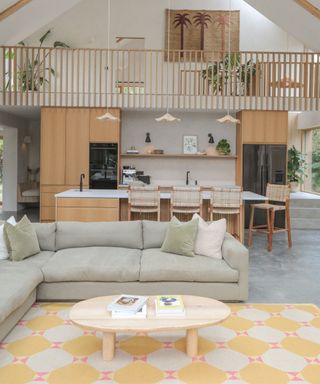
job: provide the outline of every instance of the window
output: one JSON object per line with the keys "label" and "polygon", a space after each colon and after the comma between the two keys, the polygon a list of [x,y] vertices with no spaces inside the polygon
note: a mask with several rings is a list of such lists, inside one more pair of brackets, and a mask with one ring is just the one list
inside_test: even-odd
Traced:
{"label": "window", "polygon": [[319,128],[315,128],[307,131],[305,135],[305,149],[307,154],[308,168],[308,177],[305,182],[305,190],[309,192],[320,193],[320,126]]}

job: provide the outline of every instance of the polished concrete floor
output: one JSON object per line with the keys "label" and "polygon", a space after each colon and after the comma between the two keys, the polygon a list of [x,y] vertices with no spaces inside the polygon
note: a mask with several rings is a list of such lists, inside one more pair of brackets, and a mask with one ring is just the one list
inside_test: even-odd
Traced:
{"label": "polished concrete floor", "polygon": [[[274,235],[273,246],[272,252],[268,252],[266,246],[266,236],[258,233],[254,234],[254,238],[253,245],[249,252],[250,256],[249,267],[249,297],[248,302],[255,303],[313,303],[320,306],[320,230],[292,230],[293,246],[292,248],[288,250],[286,234],[281,233]],[[26,213],[31,221],[38,222],[38,210],[33,208],[29,208],[18,212],[0,212],[0,219],[6,219],[13,214],[18,220]]]}
{"label": "polished concrete floor", "polygon": [[267,251],[266,237],[262,234],[258,233],[254,234],[254,240],[252,248],[250,248],[249,275],[249,297],[248,302],[257,303],[261,302],[276,303],[313,303],[320,306],[320,230],[292,230],[293,247],[290,250],[287,245],[286,233],[279,233],[274,236],[272,253]]}

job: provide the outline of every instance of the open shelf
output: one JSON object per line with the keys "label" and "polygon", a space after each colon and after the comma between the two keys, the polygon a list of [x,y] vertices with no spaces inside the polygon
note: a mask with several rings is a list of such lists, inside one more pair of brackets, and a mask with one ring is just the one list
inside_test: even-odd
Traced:
{"label": "open shelf", "polygon": [[122,159],[123,158],[174,158],[181,159],[185,158],[200,159],[230,159],[236,159],[237,157],[238,156],[229,155],[223,156],[225,155],[217,156],[200,155],[194,154],[121,154]]}

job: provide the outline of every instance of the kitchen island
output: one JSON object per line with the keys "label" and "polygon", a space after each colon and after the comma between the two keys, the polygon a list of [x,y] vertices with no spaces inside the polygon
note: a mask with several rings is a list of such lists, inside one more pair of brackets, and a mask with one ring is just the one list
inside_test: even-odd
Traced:
{"label": "kitchen island", "polygon": [[[128,196],[128,189],[119,189],[101,190],[85,189],[81,193],[79,189],[71,189],[55,195],[56,201],[56,206],[55,211],[56,221],[119,221],[127,220]],[[170,205],[170,188],[160,188],[161,210],[161,221],[170,221],[169,209]],[[243,241],[244,223],[238,228],[237,220],[234,220],[234,217],[230,217],[227,222],[229,232],[238,234],[239,238]],[[203,204],[203,219],[209,220],[208,210],[210,199],[210,190],[202,190]],[[242,192],[243,202],[248,201],[262,201],[267,200],[265,196],[260,195],[247,191]],[[143,219],[156,219],[152,214],[144,214]],[[222,215],[217,215],[214,219],[219,219]],[[136,219],[140,219],[139,214],[137,214]]]}

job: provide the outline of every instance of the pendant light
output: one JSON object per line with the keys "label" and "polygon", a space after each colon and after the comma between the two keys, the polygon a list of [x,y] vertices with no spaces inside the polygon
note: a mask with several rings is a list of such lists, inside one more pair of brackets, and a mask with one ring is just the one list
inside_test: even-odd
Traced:
{"label": "pendant light", "polygon": [[171,8],[171,2],[172,1],[168,0],[168,15],[167,36],[167,85],[166,104],[167,108],[166,109],[166,113],[160,117],[154,119],[158,122],[179,122],[182,120],[179,118],[175,117],[171,114],[169,112],[169,57],[170,31],[171,16],[170,12]]}
{"label": "pendant light", "polygon": [[115,116],[110,112],[109,113],[108,102],[108,95],[107,91],[108,87],[108,71],[110,67],[110,32],[111,12],[111,6],[110,1],[112,0],[107,0],[107,13],[108,11],[107,20],[107,56],[106,77],[106,98],[107,110],[105,114],[97,117],[97,120],[119,121],[119,118]]}
{"label": "pendant light", "polygon": [[223,123],[231,123],[240,124],[240,120],[235,118],[234,117],[230,115],[230,75],[231,55],[231,0],[229,0],[229,21],[228,42],[228,71],[227,88],[228,92],[227,107],[227,113],[224,117],[217,119],[218,122]]}

